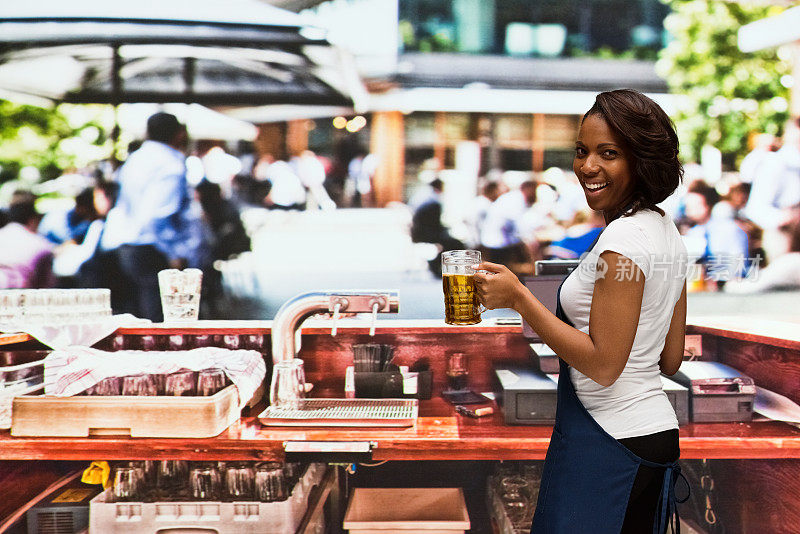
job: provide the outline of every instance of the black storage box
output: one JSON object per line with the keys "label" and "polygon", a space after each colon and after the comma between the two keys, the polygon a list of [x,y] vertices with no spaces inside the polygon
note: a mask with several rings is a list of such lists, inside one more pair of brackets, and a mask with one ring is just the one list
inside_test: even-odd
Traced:
{"label": "black storage box", "polygon": [[432,388],[432,371],[421,371],[416,373],[416,387],[409,392],[408,386],[404,384],[404,376],[398,371],[385,371],[383,372],[354,372],[354,386],[356,398],[405,398],[430,399]]}

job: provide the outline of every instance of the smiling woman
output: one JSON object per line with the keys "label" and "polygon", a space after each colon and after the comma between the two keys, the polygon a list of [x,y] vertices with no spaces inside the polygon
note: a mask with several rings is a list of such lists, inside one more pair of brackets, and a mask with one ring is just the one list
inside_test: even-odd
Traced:
{"label": "smiling woman", "polygon": [[634,195],[635,183],[631,175],[628,163],[627,150],[624,141],[611,130],[607,122],[598,113],[585,117],[576,144],[576,152],[573,165],[574,171],[584,189],[589,207],[606,215],[606,223],[613,217],[615,209],[628,204]]}
{"label": "smiling woman", "polygon": [[[656,205],[666,199],[678,186],[683,174],[683,169],[678,157],[678,138],[671,121],[665,112],[653,101],[640,93],[630,90],[618,90],[599,94],[593,107],[584,116],[576,144],[576,151],[573,169],[588,194],[603,188],[603,184],[608,180],[608,194],[595,196],[587,194],[587,200],[591,208],[605,212],[607,222],[622,213],[607,213],[607,209],[626,208],[628,214],[646,208],[664,214]],[[626,177],[631,179],[624,184],[618,183]]]}
{"label": "smiling woman", "polygon": [[678,186],[682,175],[676,134],[667,115],[649,98],[633,90],[602,92],[584,117],[578,134],[573,168],[582,185],[589,207],[603,213],[607,225],[580,265],[565,280],[559,290],[557,314],[553,315],[503,266],[486,262],[475,267],[488,273],[474,275],[479,301],[490,309],[502,307],[514,308],[560,358],[557,417],[542,476],[542,483],[531,532],[537,534],[588,532],[611,534],[665,531],[676,507],[673,487],[678,475],[678,422],[660,383],[659,372],[675,374],[682,359],[685,329],[686,303],[685,283],[686,251],[674,223],[656,206]]}

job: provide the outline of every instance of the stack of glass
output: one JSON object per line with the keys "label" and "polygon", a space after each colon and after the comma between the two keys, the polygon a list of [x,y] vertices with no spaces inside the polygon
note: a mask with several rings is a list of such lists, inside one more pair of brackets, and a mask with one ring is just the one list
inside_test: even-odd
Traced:
{"label": "stack of glass", "polygon": [[498,465],[496,472],[490,476],[487,482],[487,491],[490,512],[495,519],[501,534],[520,534],[529,532],[538,497],[541,478],[541,472],[542,462],[505,462]]}
{"label": "stack of glass", "polygon": [[85,323],[95,320],[101,320],[112,315],[110,300],[110,290],[106,289],[0,289],[0,325],[36,324],[40,323],[55,324]]}
{"label": "stack of glass", "polygon": [[253,350],[265,352],[264,336],[259,334],[223,334],[187,333],[177,333],[179,334],[160,335],[146,334],[142,335],[126,334],[118,334],[108,341],[95,345],[102,350],[116,351],[123,350],[171,351],[184,350],[206,347],[218,347],[233,350]]}
{"label": "stack of glass", "polygon": [[213,396],[231,383],[222,369],[212,368],[197,372],[185,369],[169,374],[140,374],[106,378],[85,390],[82,394],[93,396]]}
{"label": "stack of glass", "polygon": [[122,462],[114,466],[112,478],[113,482],[111,493],[115,502],[206,501],[224,501],[278,502],[287,500],[294,486],[307,465],[272,462],[192,462],[180,460]]}

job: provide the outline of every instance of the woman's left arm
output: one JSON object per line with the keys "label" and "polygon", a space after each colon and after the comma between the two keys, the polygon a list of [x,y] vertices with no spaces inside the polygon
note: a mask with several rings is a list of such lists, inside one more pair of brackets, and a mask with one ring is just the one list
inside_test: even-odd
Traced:
{"label": "woman's left arm", "polygon": [[594,342],[595,352],[593,356],[599,360],[598,364],[610,381],[609,386],[620,376],[628,360],[636,336],[644,293],[645,277],[641,270],[631,259],[614,252],[607,251],[601,254],[599,263],[607,265],[605,276],[598,277],[595,283],[592,300],[589,323],[589,335]]}
{"label": "woman's left arm", "polygon": [[680,296],[674,307],[669,329],[665,341],[664,347],[660,355],[659,366],[662,373],[669,375],[674,375],[678,370],[682,362],[685,346],[687,304],[686,285],[685,283]]}
{"label": "woman's left arm", "polygon": [[555,353],[573,367],[600,385],[609,386],[619,377],[627,362],[637,330],[644,289],[644,275],[632,260],[615,252],[606,251],[601,254],[598,264],[604,266],[605,276],[598,277],[595,283],[590,314],[588,335],[560,320],[534,297],[508,269],[501,265],[484,263],[477,267],[493,274],[475,274],[480,300],[489,309],[505,307],[515,309]]}

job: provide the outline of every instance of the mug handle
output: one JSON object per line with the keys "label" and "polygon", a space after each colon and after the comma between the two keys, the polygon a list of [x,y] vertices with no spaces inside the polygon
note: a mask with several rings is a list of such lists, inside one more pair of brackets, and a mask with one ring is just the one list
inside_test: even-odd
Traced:
{"label": "mug handle", "polygon": [[[481,303],[479,303],[478,310],[479,315],[487,311],[490,311]],[[475,270],[475,273],[485,274],[487,275],[491,275],[495,274],[489,271],[481,269],[477,269],[479,270]]]}

